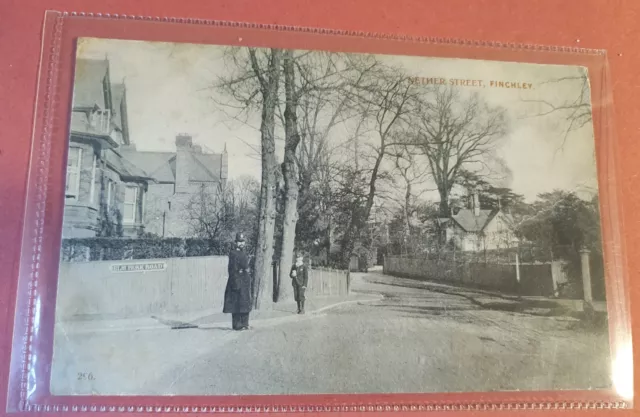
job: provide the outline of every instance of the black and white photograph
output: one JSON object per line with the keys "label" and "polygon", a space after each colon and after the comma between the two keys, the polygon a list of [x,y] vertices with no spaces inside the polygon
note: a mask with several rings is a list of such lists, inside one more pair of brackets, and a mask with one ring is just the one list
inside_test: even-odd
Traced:
{"label": "black and white photograph", "polygon": [[83,38],[77,40],[72,107],[70,111],[63,225],[58,276],[51,386],[52,395],[198,396],[484,392],[612,389],[611,365],[595,143],[589,80],[585,67],[462,59]]}

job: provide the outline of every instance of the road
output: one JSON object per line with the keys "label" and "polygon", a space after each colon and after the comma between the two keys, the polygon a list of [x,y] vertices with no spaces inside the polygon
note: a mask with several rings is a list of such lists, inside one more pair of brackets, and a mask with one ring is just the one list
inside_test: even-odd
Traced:
{"label": "road", "polygon": [[[76,393],[128,394],[179,395],[350,393],[582,389],[610,387],[607,333],[604,329],[587,329],[576,319],[568,317],[545,317],[484,308],[468,297],[428,289],[421,282],[386,276],[378,273],[356,274],[353,281],[353,291],[382,296],[380,301],[339,306],[321,313],[266,326],[256,323],[249,332],[232,332],[222,327],[139,333],[129,335],[119,348],[107,335],[84,336],[84,342],[74,342],[75,352],[86,351],[89,342],[97,349],[110,345],[108,369],[94,362],[81,369],[100,367],[96,382],[66,386],[60,382],[54,392],[63,393],[70,389]],[[65,369],[67,377],[81,371],[75,356]],[[115,356],[129,358],[119,371]],[[117,353],[125,344],[129,351]],[[65,375],[58,373],[61,382]]]}

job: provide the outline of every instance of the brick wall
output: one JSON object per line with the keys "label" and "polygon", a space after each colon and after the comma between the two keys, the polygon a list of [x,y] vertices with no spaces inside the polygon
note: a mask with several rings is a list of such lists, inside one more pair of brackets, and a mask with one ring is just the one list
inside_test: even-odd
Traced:
{"label": "brick wall", "polygon": [[67,204],[64,209],[63,232],[63,238],[95,237],[96,236],[98,225],[98,213],[97,209],[84,205]]}
{"label": "brick wall", "polygon": [[[145,223],[145,231],[159,236],[163,236],[163,221],[164,223],[164,237],[190,237],[194,235],[190,222],[190,217],[188,207],[190,202],[200,194],[202,185],[192,183],[187,186],[183,186],[178,192],[174,192],[174,184],[150,184],[146,197],[144,221]],[[205,192],[212,193],[217,190],[218,184],[212,183],[205,185]]]}
{"label": "brick wall", "polygon": [[166,224],[170,223],[169,215],[173,209],[169,203],[174,193],[174,184],[152,184],[149,185],[146,197],[144,218],[145,232],[153,234],[162,237],[163,235],[163,221],[165,224],[164,237],[172,237],[166,233]]}

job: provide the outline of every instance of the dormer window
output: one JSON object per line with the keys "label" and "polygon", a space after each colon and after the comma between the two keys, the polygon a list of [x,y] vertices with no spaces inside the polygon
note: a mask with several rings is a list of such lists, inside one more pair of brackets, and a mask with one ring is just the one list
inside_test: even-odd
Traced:
{"label": "dormer window", "polygon": [[91,114],[90,123],[91,127],[98,132],[103,133],[109,134],[111,131],[111,111],[107,109],[108,110],[96,110]]}

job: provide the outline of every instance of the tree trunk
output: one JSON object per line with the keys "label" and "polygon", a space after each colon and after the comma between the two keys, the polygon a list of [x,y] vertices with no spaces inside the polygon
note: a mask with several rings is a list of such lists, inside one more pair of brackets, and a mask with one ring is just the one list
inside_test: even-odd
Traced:
{"label": "tree trunk", "polygon": [[296,149],[300,141],[297,117],[297,100],[296,95],[293,50],[286,50],[284,54],[284,73],[286,101],[284,114],[285,124],[285,150],[282,168],[285,190],[283,230],[282,243],[279,262],[278,289],[278,302],[285,302],[293,300],[293,289],[288,275],[293,263],[293,253],[295,246],[296,225],[298,218],[298,207],[299,188],[297,183],[299,174],[296,159]]}
{"label": "tree trunk", "polygon": [[355,247],[355,243],[357,239],[356,235],[358,231],[357,226],[353,225],[353,220],[347,228],[343,237],[340,250],[341,250],[340,266],[342,269],[349,270],[350,268],[351,257],[352,257]]}
{"label": "tree trunk", "polygon": [[332,226],[333,228],[332,220],[331,216],[327,216],[327,223],[326,221],[327,226],[325,232],[325,239],[326,249],[325,247],[326,255],[325,261],[328,265],[332,261],[331,254],[332,247],[333,243],[332,238],[333,240],[333,233]]}
{"label": "tree trunk", "polygon": [[440,201],[439,204],[439,214],[441,218],[449,218],[451,214],[450,212],[450,208],[448,200],[449,196],[449,194],[447,190],[439,188]]}
{"label": "tree trunk", "polygon": [[[449,199],[449,192],[445,189],[439,188],[438,190],[440,195],[439,210],[439,218],[451,218],[451,211],[448,199]],[[439,233],[438,239],[440,245],[445,246],[447,243],[446,229],[449,225],[445,223],[445,227],[438,227]]]}
{"label": "tree trunk", "polygon": [[253,295],[255,309],[271,309],[273,298],[273,272],[272,268],[274,232],[276,215],[276,173],[278,166],[275,155],[275,119],[277,100],[281,51],[273,48],[270,53],[269,65],[266,76],[262,75],[255,58],[255,52],[252,52],[252,65],[257,74],[261,74],[261,88],[263,100],[261,119],[261,144],[262,170],[257,242],[255,255]]}
{"label": "tree trunk", "polygon": [[361,214],[357,206],[352,214],[350,223],[346,230],[342,240],[342,245],[341,249],[342,255],[342,267],[347,269],[357,241],[360,237],[362,232],[366,225],[370,215],[373,206],[376,193],[376,184],[381,164],[385,154],[384,139],[382,139],[382,145],[377,157],[370,177],[368,194],[364,209]]}
{"label": "tree trunk", "polygon": [[404,211],[406,230],[406,234],[410,239],[411,235],[411,231],[410,212],[411,187],[411,183],[407,182],[405,193]]}

